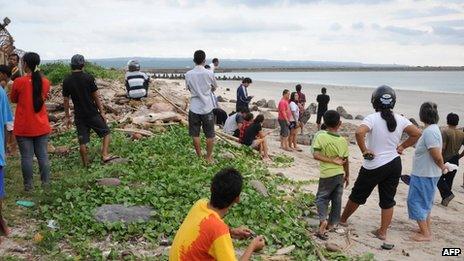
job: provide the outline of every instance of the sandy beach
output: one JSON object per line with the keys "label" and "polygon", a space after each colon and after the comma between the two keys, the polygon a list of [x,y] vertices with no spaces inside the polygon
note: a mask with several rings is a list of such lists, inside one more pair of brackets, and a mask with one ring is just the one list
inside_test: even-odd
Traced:
{"label": "sandy beach", "polygon": [[[376,260],[442,260],[442,249],[446,247],[463,247],[463,240],[464,236],[462,215],[464,208],[463,172],[460,168],[454,182],[454,188],[455,198],[447,208],[440,205],[441,198],[437,190],[431,216],[432,220],[433,242],[417,243],[410,239],[418,224],[408,218],[407,205],[408,186],[401,182],[398,187],[394,217],[389,232],[387,242],[396,245],[392,251],[381,250],[382,241],[374,237],[370,232],[380,225],[380,212],[377,189],[373,193],[365,205],[360,207],[356,213],[349,220],[351,237],[353,244],[345,251],[350,255],[356,256],[369,252],[374,254]],[[301,145],[303,152],[285,152],[279,149],[279,135],[275,132],[269,137],[270,154],[274,155],[283,153],[294,158],[293,166],[282,168],[269,168],[273,174],[281,173],[291,180],[300,181],[316,181],[311,185],[306,185],[305,189],[310,193],[316,194],[319,175],[319,163],[311,156],[310,147]],[[447,113],[451,111],[463,115],[464,109],[460,104],[464,97],[462,94],[455,94],[409,91],[398,90],[397,94],[399,98],[396,112],[418,119],[419,106],[423,101],[430,100],[438,104],[443,125]],[[328,92],[332,99],[329,108],[334,109],[342,104],[349,113],[355,115],[367,115],[373,111],[370,102],[372,89],[330,86]],[[281,91],[285,88],[291,89],[294,84],[259,82],[254,82],[249,89],[249,95],[254,95],[256,101],[262,98],[279,100]],[[363,161],[361,153],[356,145],[350,143],[350,186],[344,190],[343,199],[343,204],[346,203]],[[219,81],[219,89],[215,93],[229,99],[235,99],[235,91],[239,83],[228,81]],[[403,174],[411,173],[414,152],[414,148],[408,148],[402,157]],[[177,94],[188,95],[183,81],[168,81],[171,94]],[[302,86],[309,103],[313,102],[322,85],[306,85]],[[334,242],[343,247],[346,243],[346,236],[330,232],[330,242]],[[305,129],[306,133],[315,133],[315,117],[311,117],[310,122]],[[227,102],[219,104],[227,111],[232,111],[235,107],[234,103]],[[360,121],[353,120],[348,122],[359,125]],[[316,241],[323,246],[324,241]],[[447,257],[447,260],[460,260],[451,258]]]}

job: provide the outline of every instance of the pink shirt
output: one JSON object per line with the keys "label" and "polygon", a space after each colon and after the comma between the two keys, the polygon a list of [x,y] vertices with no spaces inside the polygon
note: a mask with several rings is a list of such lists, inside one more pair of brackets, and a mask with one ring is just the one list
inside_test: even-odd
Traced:
{"label": "pink shirt", "polygon": [[279,103],[278,106],[278,119],[281,120],[289,120],[291,115],[291,112],[289,106],[289,101],[283,98],[282,98]]}

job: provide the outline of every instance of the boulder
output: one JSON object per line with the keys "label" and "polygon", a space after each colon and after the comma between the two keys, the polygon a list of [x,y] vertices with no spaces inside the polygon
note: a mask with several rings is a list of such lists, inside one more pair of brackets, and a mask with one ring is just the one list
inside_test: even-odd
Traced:
{"label": "boulder", "polygon": [[272,113],[268,111],[264,111],[263,114],[264,118],[265,118],[263,122],[263,126],[264,128],[273,129],[277,128],[279,125],[277,117],[277,115],[275,115]]}
{"label": "boulder", "polygon": [[252,111],[259,111],[259,107],[256,105],[252,106],[253,107],[249,110]]}
{"label": "boulder", "polygon": [[226,88],[226,91],[230,91],[230,88]]}
{"label": "boulder", "polygon": [[312,135],[308,134],[299,134],[301,135],[297,135],[297,144],[306,145],[311,145],[312,139]]}
{"label": "boulder", "polygon": [[262,99],[256,102],[257,107],[258,106],[261,107],[265,107],[267,104],[266,100],[264,99]]}
{"label": "boulder", "polygon": [[316,114],[317,112],[317,107],[318,107],[316,103],[312,103],[308,106],[307,111],[308,109],[311,113],[312,114]]}
{"label": "boulder", "polygon": [[171,104],[163,102],[159,103],[153,103],[150,108],[154,113],[158,113],[172,111],[174,110],[174,108]]}
{"label": "boulder", "polygon": [[346,114],[344,117],[345,119],[352,120],[354,119],[352,115],[350,114]]}
{"label": "boulder", "polygon": [[358,115],[354,118],[357,120],[364,120],[364,116],[360,115]]}
{"label": "boulder", "polygon": [[276,103],[275,100],[269,100],[266,105],[267,108],[272,109],[277,109]]}
{"label": "boulder", "polygon": [[119,186],[121,182],[118,178],[102,178],[97,180],[97,184],[101,186]]}
{"label": "boulder", "polygon": [[309,107],[302,113],[300,120],[303,124],[306,124],[309,120],[311,116],[311,111]]}
{"label": "boulder", "polygon": [[331,252],[340,252],[344,249],[337,244],[332,242],[327,242],[325,245],[326,249]]}
{"label": "boulder", "polygon": [[227,101],[224,97],[220,96],[217,96],[217,101],[220,102],[227,102]]}
{"label": "boulder", "polygon": [[132,206],[128,207],[120,204],[115,204],[113,205],[104,205],[96,209],[94,214],[94,218],[100,222],[117,222],[119,221],[125,223],[129,223],[139,221],[143,221],[145,222],[151,219],[153,208],[149,206]]}
{"label": "boulder", "polygon": [[263,196],[267,197],[268,196],[269,196],[267,188],[264,185],[261,181],[256,180],[252,180],[250,183],[251,186],[258,192]]}
{"label": "boulder", "polygon": [[343,106],[338,106],[336,109],[336,110],[340,115],[343,118],[351,120],[353,119],[353,116],[346,111]]}

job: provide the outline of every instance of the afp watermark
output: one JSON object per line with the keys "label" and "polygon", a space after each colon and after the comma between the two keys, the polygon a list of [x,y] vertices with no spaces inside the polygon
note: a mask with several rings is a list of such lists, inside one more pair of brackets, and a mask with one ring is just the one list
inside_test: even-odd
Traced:
{"label": "afp watermark", "polygon": [[442,252],[442,256],[459,256],[462,252],[460,248],[443,248]]}

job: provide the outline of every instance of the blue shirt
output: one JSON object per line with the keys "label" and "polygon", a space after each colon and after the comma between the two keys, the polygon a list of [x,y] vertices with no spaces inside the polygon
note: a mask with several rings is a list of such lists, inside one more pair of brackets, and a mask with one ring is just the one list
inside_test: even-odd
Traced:
{"label": "blue shirt", "polygon": [[416,144],[416,148],[414,158],[412,174],[413,175],[421,177],[440,177],[442,174],[440,167],[436,164],[431,155],[429,149],[435,148],[439,148],[441,153],[442,143],[442,137],[441,132],[439,128],[436,124],[433,124],[424,129],[421,137]]}
{"label": "blue shirt", "polygon": [[4,87],[0,85],[0,166],[5,166],[6,161],[5,148],[5,129],[6,125],[8,122],[12,122],[13,120],[12,114],[10,106],[6,93],[3,88]]}

